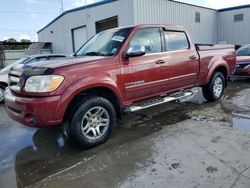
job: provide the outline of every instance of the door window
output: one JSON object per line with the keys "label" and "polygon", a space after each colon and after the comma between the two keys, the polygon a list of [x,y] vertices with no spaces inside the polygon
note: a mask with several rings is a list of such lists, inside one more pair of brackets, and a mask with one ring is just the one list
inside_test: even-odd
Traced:
{"label": "door window", "polygon": [[166,31],[164,32],[166,43],[167,51],[173,51],[184,50],[189,48],[189,44],[186,34],[184,32],[170,31]]}
{"label": "door window", "polygon": [[147,29],[142,29],[135,34],[131,41],[129,46],[140,45],[145,46],[146,48],[146,54],[158,53],[161,52],[161,42],[160,29],[158,28],[145,28]]}

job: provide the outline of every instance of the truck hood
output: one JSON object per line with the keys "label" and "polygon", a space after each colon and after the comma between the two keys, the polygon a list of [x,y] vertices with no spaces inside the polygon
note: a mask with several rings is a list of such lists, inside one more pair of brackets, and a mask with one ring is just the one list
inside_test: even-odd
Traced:
{"label": "truck hood", "polygon": [[250,56],[237,56],[237,62],[241,63],[242,62],[246,62],[250,63]]}
{"label": "truck hood", "polygon": [[52,74],[56,68],[64,67],[82,63],[89,63],[106,59],[112,57],[98,56],[85,56],[83,57],[74,57],[62,59],[53,60],[45,61],[41,61],[30,64],[25,65],[21,64],[19,64],[13,67],[12,70],[25,73],[23,74],[28,77],[33,75],[37,75]]}
{"label": "truck hood", "polygon": [[73,57],[62,59],[53,60],[43,61],[34,62],[34,63],[26,65],[20,64],[14,67],[18,69],[19,69],[25,66],[36,67],[43,67],[52,68],[52,69],[61,67],[73,65],[73,64],[84,63],[96,61],[108,58],[110,58],[111,57],[99,56],[85,56],[83,57]]}

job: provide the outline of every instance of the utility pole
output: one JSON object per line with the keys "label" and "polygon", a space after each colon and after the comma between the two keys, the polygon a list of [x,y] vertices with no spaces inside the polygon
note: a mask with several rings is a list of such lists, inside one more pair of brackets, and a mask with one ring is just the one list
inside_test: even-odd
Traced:
{"label": "utility pole", "polygon": [[84,4],[85,8],[85,12],[86,20],[85,26],[86,24],[86,36],[88,40],[88,15],[86,5],[87,7],[87,0],[84,0],[85,6]]}
{"label": "utility pole", "polygon": [[60,12],[63,13],[64,9],[64,7],[63,0],[59,0],[60,5],[61,7]]}

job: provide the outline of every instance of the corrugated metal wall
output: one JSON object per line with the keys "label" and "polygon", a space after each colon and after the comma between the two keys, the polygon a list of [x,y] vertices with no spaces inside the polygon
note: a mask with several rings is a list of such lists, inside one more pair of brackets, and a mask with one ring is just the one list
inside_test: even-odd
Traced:
{"label": "corrugated metal wall", "polygon": [[[115,0],[117,1],[107,3],[102,5],[89,8],[85,10],[79,10],[65,14],[43,30],[38,33],[38,38],[40,42],[52,42],[53,53],[65,53],[69,54],[73,52],[72,29],[84,26],[87,28],[87,38],[89,38],[96,33],[95,22],[115,16],[118,16],[118,25],[123,26],[137,24],[173,24],[182,25],[186,27],[195,43],[210,43],[208,44],[218,43],[218,41],[225,41],[228,43],[238,44],[242,45],[250,42],[250,8],[236,10],[223,12],[219,12],[216,10],[194,6],[168,0]],[[233,16],[238,13],[244,13],[244,22],[233,23]],[[195,23],[195,16],[196,12],[200,12],[200,23]]]}
{"label": "corrugated metal wall", "polygon": [[[218,21],[219,19],[218,30],[218,42],[229,43],[240,45],[250,44],[250,8],[244,8],[240,9],[232,10],[229,11],[219,12]],[[244,15],[243,20],[244,21],[234,22],[234,15],[236,15],[237,14],[242,14]]]}
{"label": "corrugated metal wall", "polygon": [[[217,43],[217,11],[209,9],[198,7],[176,2],[165,0],[134,0],[135,20],[135,24],[148,23],[176,24],[185,26],[188,30],[195,43]],[[195,23],[195,12],[200,12],[201,18],[200,23]]]}
{"label": "corrugated metal wall", "polygon": [[87,26],[87,38],[92,37],[96,32],[95,23],[100,20],[101,20],[115,16],[118,16],[118,26],[124,26],[133,24],[133,17],[134,19],[133,10],[133,0],[119,0],[99,6],[94,7],[83,10],[76,11],[68,13],[60,18],[52,24],[40,32],[38,34],[38,38],[40,42],[52,42],[53,53],[65,53],[69,54],[73,52],[72,37],[71,30],[78,27],[83,26]]}

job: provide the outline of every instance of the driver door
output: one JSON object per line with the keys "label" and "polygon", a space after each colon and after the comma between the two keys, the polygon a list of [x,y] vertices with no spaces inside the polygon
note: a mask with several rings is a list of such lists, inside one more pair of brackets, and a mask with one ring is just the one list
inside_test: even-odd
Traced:
{"label": "driver door", "polygon": [[131,40],[127,49],[132,46],[137,45],[146,46],[146,53],[144,56],[134,57],[130,57],[123,60],[122,65],[121,72],[123,85],[125,93],[125,97],[126,101],[131,101],[140,100],[144,98],[147,98],[156,94],[161,91],[161,87],[159,81],[160,78],[159,73],[159,61],[161,57],[162,48],[162,44],[160,30],[157,26],[154,28],[144,28],[140,29],[136,32]]}

